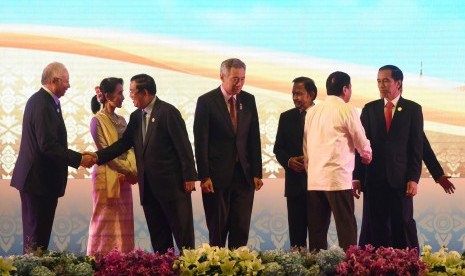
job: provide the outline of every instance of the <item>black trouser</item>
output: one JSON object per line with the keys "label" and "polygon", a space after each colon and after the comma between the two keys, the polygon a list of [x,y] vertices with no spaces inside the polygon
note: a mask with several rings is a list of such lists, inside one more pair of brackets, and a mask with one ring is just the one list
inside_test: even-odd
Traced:
{"label": "black trouser", "polygon": [[143,208],[154,252],[165,253],[170,248],[174,247],[173,240],[173,236],[179,250],[182,251],[182,248],[191,249],[195,248],[195,241],[193,219],[192,203],[190,194],[186,194],[174,200],[168,201],[160,201],[152,196],[150,190],[145,187],[144,196],[145,198]]}
{"label": "black trouser", "polygon": [[207,225],[209,232],[209,240],[211,246],[216,246],[225,247],[227,239],[229,248],[236,248],[247,245],[249,233],[255,188],[247,182],[241,167],[238,163],[235,167],[233,179],[231,186],[226,188],[219,188],[214,186],[214,193],[202,193],[202,197]]}
{"label": "black trouser", "polygon": [[287,206],[288,220],[290,243],[290,247],[307,247],[307,235],[308,231],[307,226],[307,195],[305,191],[301,195],[295,196],[287,196]]}
{"label": "black trouser", "polygon": [[39,248],[47,250],[49,245],[55,213],[58,202],[58,197],[37,196],[24,192],[20,192],[22,211],[23,233],[23,252],[26,253],[30,251],[35,251]]}

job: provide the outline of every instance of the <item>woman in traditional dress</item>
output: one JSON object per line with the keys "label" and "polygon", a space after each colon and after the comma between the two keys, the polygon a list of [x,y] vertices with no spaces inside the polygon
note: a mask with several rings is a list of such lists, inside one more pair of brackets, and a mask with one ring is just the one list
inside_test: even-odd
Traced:
{"label": "woman in traditional dress", "polygon": [[[134,249],[134,225],[133,206],[131,184],[137,183],[137,173],[134,152],[132,150],[105,164],[94,166],[92,176],[93,211],[89,228],[89,236],[87,250],[87,255],[104,254],[114,249],[124,252],[128,252]],[[126,127],[127,123],[123,117],[115,113],[115,108],[121,108],[124,99],[123,90],[123,79],[110,77],[105,79],[95,88],[96,94],[92,99],[91,105],[94,116],[91,121],[90,126],[91,134],[98,150],[107,147],[120,138]]]}

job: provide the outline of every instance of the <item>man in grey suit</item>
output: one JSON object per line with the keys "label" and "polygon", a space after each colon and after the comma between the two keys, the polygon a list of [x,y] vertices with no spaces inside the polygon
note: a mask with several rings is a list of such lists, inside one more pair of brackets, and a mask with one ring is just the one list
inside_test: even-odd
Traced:
{"label": "man in grey suit", "polygon": [[93,158],[89,155],[83,155],[75,151],[68,149],[66,128],[63,118],[59,98],[63,96],[70,86],[69,79],[69,73],[64,65],[56,61],[47,65],[43,70],[41,82],[43,87],[31,96],[27,102],[23,116],[22,135],[19,153],[11,180],[11,185],[19,190],[21,199],[23,230],[23,249],[24,253],[37,250],[39,248],[46,250],[49,244],[55,212],[59,198],[64,195],[67,182],[68,166],[77,168],[81,165],[91,167]]}
{"label": "man in grey suit", "polygon": [[131,78],[130,89],[130,96],[137,110],[132,113],[126,129],[122,136],[118,141],[106,148],[96,152],[98,158],[98,164],[106,163],[133,147],[136,157],[140,198],[150,234],[153,250],[162,253],[173,247],[173,235],[179,249],[186,248],[195,248],[195,242],[191,196],[197,176],[192,149],[188,136],[184,121],[179,111],[172,105],[156,97],[156,85],[154,80],[150,75],[140,74]]}
{"label": "man in grey suit", "polygon": [[220,69],[220,76],[222,83],[219,87],[199,97],[196,106],[194,125],[195,151],[197,166],[201,183],[203,204],[208,228],[210,245],[224,247],[227,239],[229,249],[247,245],[254,195],[254,190],[259,190],[262,186],[262,167],[261,150],[258,115],[254,96],[242,90],[245,80],[246,65],[240,60],[233,57],[222,62]]}

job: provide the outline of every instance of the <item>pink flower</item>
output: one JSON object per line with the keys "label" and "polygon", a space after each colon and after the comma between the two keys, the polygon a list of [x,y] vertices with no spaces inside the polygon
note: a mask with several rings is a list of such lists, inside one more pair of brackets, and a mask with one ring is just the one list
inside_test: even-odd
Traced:
{"label": "pink flower", "polygon": [[389,274],[400,275],[418,275],[425,271],[426,271],[426,266],[418,257],[418,253],[417,249],[397,249],[381,247],[377,249],[371,245],[366,245],[364,249],[357,246],[351,246],[346,252],[346,259],[337,266],[336,273],[343,275],[385,275]]}

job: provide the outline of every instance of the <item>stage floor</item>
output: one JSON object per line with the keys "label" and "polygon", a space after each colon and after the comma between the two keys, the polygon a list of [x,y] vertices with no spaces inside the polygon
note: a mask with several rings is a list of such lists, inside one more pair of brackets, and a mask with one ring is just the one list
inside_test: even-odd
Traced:
{"label": "stage floor", "polygon": [[[452,179],[457,189],[455,194],[451,195],[446,194],[441,187],[429,178],[422,178],[419,187],[419,194],[414,198],[415,214],[420,244],[430,244],[436,251],[441,246],[446,246],[450,250],[465,251],[465,217],[463,205],[465,196],[462,190],[465,183],[465,178],[456,178]],[[91,179],[69,179],[66,194],[59,201],[50,245],[50,249],[71,251],[80,255],[85,254],[87,243],[89,222],[92,210],[91,187]],[[263,189],[256,193],[250,231],[249,246],[256,250],[265,250],[278,248],[289,249],[289,243],[286,206],[286,201],[284,195],[284,179],[265,179]],[[9,186],[9,180],[0,180],[0,255],[22,254],[22,229],[20,199],[17,190]],[[138,186],[134,184],[133,190],[136,242],[136,247],[151,251],[149,236],[139,198]],[[208,241],[208,232],[206,227],[200,189],[193,193],[193,200],[196,246]],[[332,221],[327,239],[330,244],[337,244],[336,229]],[[357,223],[360,228],[361,221],[362,198],[355,201]]]}

